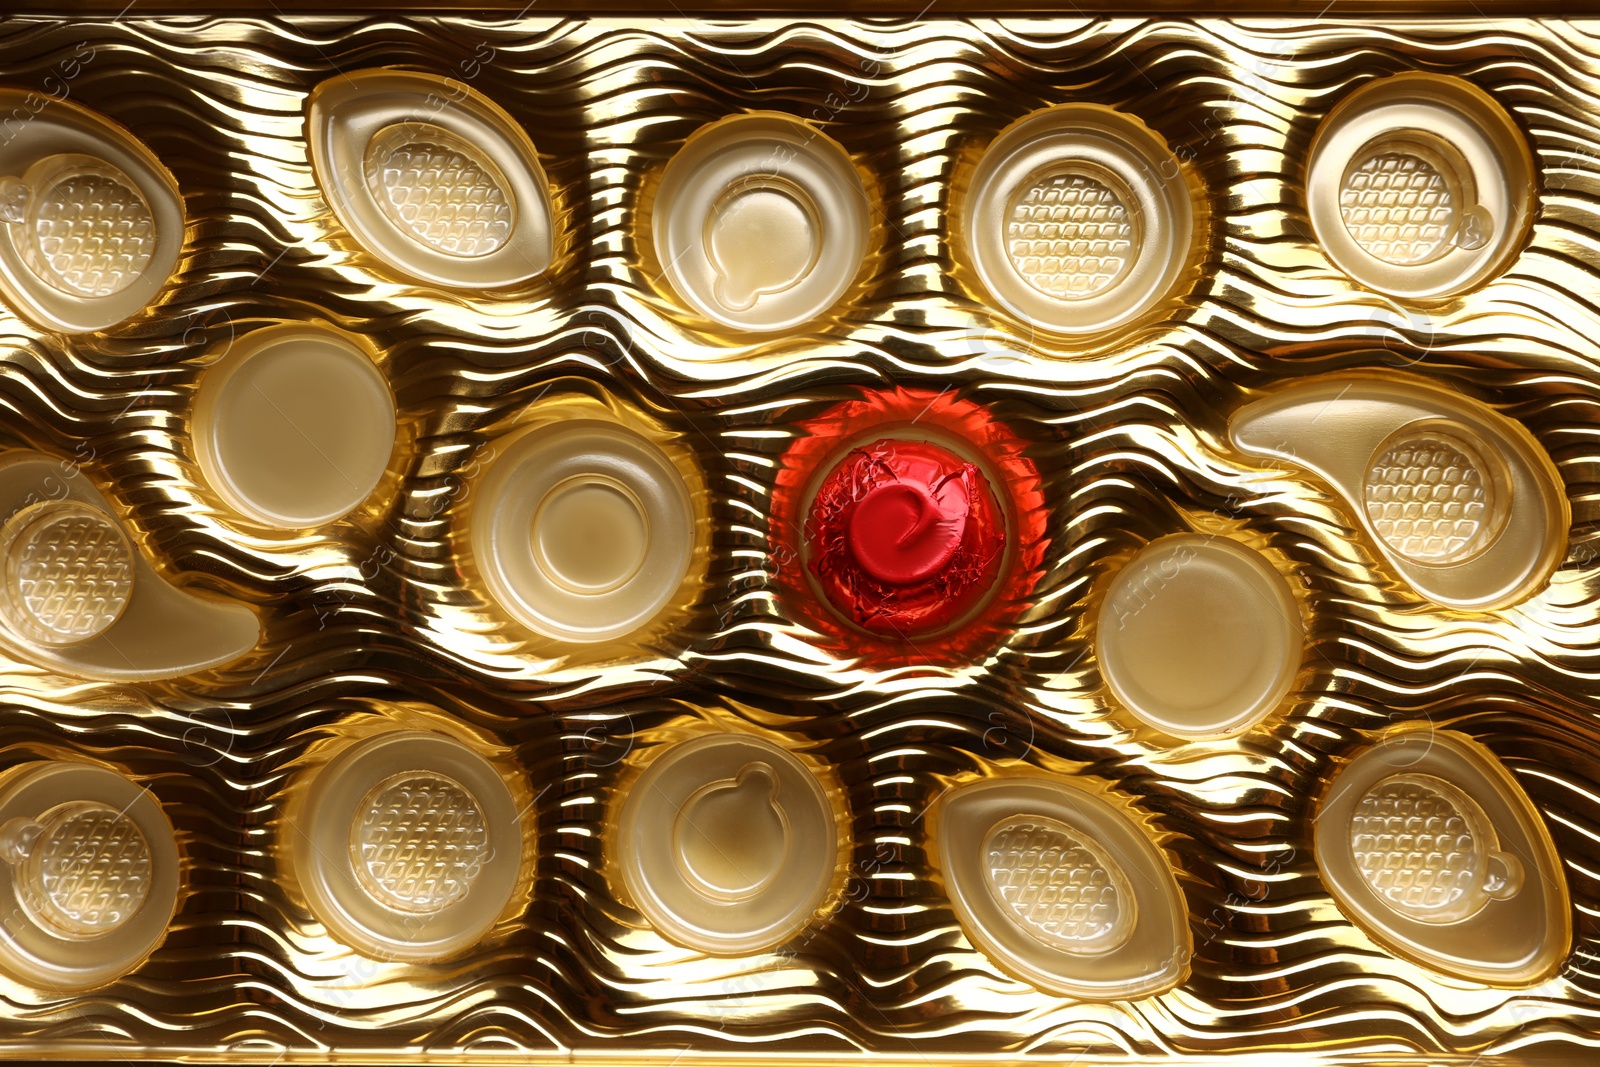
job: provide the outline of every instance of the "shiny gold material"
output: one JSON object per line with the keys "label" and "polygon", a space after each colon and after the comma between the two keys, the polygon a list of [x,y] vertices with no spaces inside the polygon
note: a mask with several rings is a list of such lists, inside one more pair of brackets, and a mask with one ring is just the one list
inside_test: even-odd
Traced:
{"label": "shiny gold material", "polygon": [[[176,831],[175,915],[135,970],[86,992],[0,980],[0,1050],[12,1057],[260,1062],[943,1064],[1201,1062],[1453,1065],[1592,1061],[1600,1042],[1600,228],[1600,23],[1493,5],[1310,2],[1236,20],[1141,15],[1126,3],[1007,18],[972,4],[870,3],[859,18],[736,7],[568,19],[573,0],[446,13],[280,0],[257,15],[155,14],[120,0],[73,0],[71,8],[0,21],[6,99],[0,144],[84,109],[137,139],[108,156],[145,200],[95,168],[72,180],[98,195],[94,226],[131,223],[117,249],[65,269],[43,245],[14,262],[38,307],[0,310],[1,454],[36,455],[17,505],[94,496],[134,549],[134,599],[102,636],[123,634],[147,585],[193,599],[238,630],[172,678],[150,673],[0,634],[0,765],[87,760],[137,785]],[[971,399],[1026,443],[1048,506],[1039,583],[995,646],[948,668],[818,641],[789,597],[807,586],[768,535],[777,468],[806,418],[886,384]],[[1468,736],[1517,784],[1571,903],[1548,939],[1551,967],[1469,981],[1403,957],[1341,910],[1319,865],[1315,815],[1334,775],[1395,726]],[[299,888],[292,844],[315,769],[364,738],[411,729],[452,736],[501,771],[520,815],[521,860],[509,899],[473,945],[437,960],[365,957],[328,932]],[[1041,780],[1102,798],[1128,813],[1173,872],[1188,937],[1149,996],[1090,1003],[1025,982],[966,932],[937,859],[940,802],[975,782]],[[1076,341],[990,300],[959,223],[986,150],[1015,122],[1065,103],[1115,108],[1159,136],[1193,212],[1193,252],[1157,306]],[[652,928],[614,870],[619,807],[661,745],[728,729],[750,733],[829,773],[840,860],[816,915],[782,945],[730,958],[684,948]],[[1364,86],[1413,70],[1465,81],[1495,103],[1528,153],[1527,218],[1489,271],[1427,304],[1360,285],[1319,242],[1306,187],[1311,146],[1323,119]],[[622,639],[574,644],[536,631],[491,600],[471,552],[476,494],[516,435],[583,419],[611,420],[654,442],[681,476],[694,526],[690,559],[661,610]],[[732,330],[679,297],[648,225],[669,163],[698,129],[751,112],[781,112],[840,145],[863,189],[868,233],[856,273],[828,308],[780,330]],[[189,426],[203,375],[254,329],[312,323],[359,337],[392,387],[399,427],[394,462],[355,511],[309,529],[243,523],[206,482]],[[1173,534],[1230,539],[1283,574],[1304,622],[1304,661],[1271,711],[1235,737],[1176,738],[1138,721],[1109,691],[1095,625],[1116,574],[1145,546]],[[1529,496],[1460,420],[1374,435],[1346,493],[1273,440],[1247,452],[1228,433],[1236,414],[1301,384],[1378,378],[1438,389],[1514,433],[1541,494],[1538,532],[1495,510]],[[1480,198],[1433,139],[1392,136],[1336,174],[1353,192],[1318,204],[1378,258],[1436,265]],[[1047,913],[1012,891],[1021,871],[1044,871],[1092,905],[1116,882],[1075,831],[1014,812],[977,831],[1000,857],[973,888],[1047,941],[1098,947],[1109,912]],[[395,134],[320,184],[306,139],[309,100],[381,67],[432,76]],[[1115,292],[1140,229],[1120,186],[1080,172],[1076,197],[1110,211],[1095,264],[1016,242],[998,249],[1030,294]],[[456,268],[513,247],[528,178],[439,118],[482,96],[526,134],[548,194],[548,256],[471,285]],[[430,881],[378,863],[366,875],[400,904],[437,906],[468,882],[478,838],[456,794],[433,784],[459,832],[405,841],[464,853]],[[1495,817],[1482,794],[1401,776],[1375,793],[1366,819]],[[378,201],[376,221],[452,271],[399,270],[340,221],[326,194],[335,184]],[[1488,597],[1441,600],[1431,577],[1524,541],[1549,552]],[[816,209],[774,180],[729,191],[749,225],[712,230],[718,248]],[[1499,826],[1443,867],[1496,903],[1511,837]],[[1373,232],[1360,197],[1405,170],[1405,231]],[[1028,227],[1066,177],[1045,172],[1003,202],[1002,223]],[[550,564],[578,585],[626,580],[566,543]],[[1377,880],[1431,919],[1483,903]],[[366,788],[390,830],[414,825],[389,779]],[[1412,863],[1413,845],[1362,840],[1363,863]],[[804,241],[786,243],[775,284],[815,266]],[[46,238],[78,235],[51,200],[32,215]],[[425,196],[415,183],[426,167],[452,173],[451,197]],[[40,146],[12,178],[51,154],[88,154],[84,145]],[[0,212],[29,213],[1,182]]]}

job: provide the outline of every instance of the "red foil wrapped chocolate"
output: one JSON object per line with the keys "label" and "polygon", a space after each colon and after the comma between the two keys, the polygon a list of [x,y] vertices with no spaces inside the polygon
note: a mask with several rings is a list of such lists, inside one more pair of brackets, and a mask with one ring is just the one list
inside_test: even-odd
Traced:
{"label": "red foil wrapped chocolate", "polygon": [[887,438],[853,449],[828,475],[812,500],[804,529],[811,548],[806,565],[831,604],[853,623],[876,633],[909,637],[938,632],[958,621],[993,590],[1006,546],[1005,523],[987,479],[976,465],[930,442]]}
{"label": "red foil wrapped chocolate", "polygon": [[786,454],[774,499],[775,559],[795,562],[778,570],[806,620],[838,640],[838,647],[889,661],[960,659],[993,642],[1024,601],[1034,581],[1043,544],[1042,498],[1037,469],[1023,454],[1024,443],[979,404],[945,393],[894,388],[842,403],[801,424],[806,433]]}

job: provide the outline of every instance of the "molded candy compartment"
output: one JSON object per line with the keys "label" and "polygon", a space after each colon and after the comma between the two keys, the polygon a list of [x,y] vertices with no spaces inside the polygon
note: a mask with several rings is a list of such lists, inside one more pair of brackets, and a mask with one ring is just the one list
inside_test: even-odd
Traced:
{"label": "molded candy compartment", "polygon": [[1186,905],[1169,863],[1143,829],[1110,803],[1082,788],[1040,779],[986,780],[953,789],[940,800],[935,819],[938,863],[956,915],[972,942],[1008,971],[1041,988],[1084,1000],[1126,1000],[1163,993],[1184,981],[1193,949]]}
{"label": "molded candy compartment", "polygon": [[45,761],[13,768],[0,781],[0,967],[21,983],[49,991],[77,991],[98,987],[138,967],[164,939],[177,905],[179,881],[178,853],[172,825],[150,792],[116,772],[90,764]]}
{"label": "molded candy compartment", "polygon": [[22,315],[47,329],[75,334],[108,328],[130,317],[152,303],[177,266],[185,231],[183,202],[175,179],[149,150],[124,129],[109,120],[65,100],[52,100],[42,109],[30,106],[37,95],[19,90],[0,90],[0,113],[28,117],[22,122],[9,122],[0,150],[0,293]]}
{"label": "molded candy compartment", "polygon": [[0,648],[22,660],[81,677],[114,680],[145,680],[177,676],[232,661],[255,648],[261,630],[253,612],[242,604],[204,598],[177,589],[160,577],[128,538],[109,503],[80,473],[64,471],[61,462],[36,453],[16,453],[0,459],[0,514],[9,516],[0,530]]}
{"label": "molded candy compartment", "polygon": [[306,135],[315,177],[337,218],[363,246],[392,269],[437,285],[467,289],[505,288],[545,272],[555,255],[550,188],[534,147],[522,128],[500,107],[458,81],[428,74],[384,69],[343,74],[321,83],[309,96]]}
{"label": "molded candy compartment", "polygon": [[719,734],[683,741],[655,754],[641,776],[625,794],[612,841],[614,861],[630,900],[665,937],[710,955],[744,956],[785,943],[821,911],[840,864],[839,830],[827,790],[812,769],[790,752],[767,740],[743,734]]}
{"label": "molded candy compartment", "polygon": [[190,422],[196,456],[208,485],[240,515],[278,529],[301,529],[335,521],[355,509],[371,495],[394,457],[397,433],[395,402],[386,379],[374,362],[374,355],[350,335],[315,324],[286,324],[257,330],[237,340],[219,362],[203,373]]}
{"label": "molded candy compartment", "polygon": [[1307,210],[1318,241],[1330,259],[1357,282],[1395,297],[1442,301],[1475,287],[1503,270],[1525,241],[1534,211],[1535,164],[1525,136],[1504,109],[1479,88],[1461,79],[1410,71],[1375,80],[1352,92],[1327,115],[1311,143],[1306,181]]}
{"label": "molded candy compartment", "polygon": [[1260,553],[1225,537],[1189,533],[1166,536],[1146,545],[1115,574],[1100,608],[1096,624],[1096,650],[1102,675],[1118,702],[1146,724],[1179,739],[1215,739],[1245,732],[1281,705],[1290,693],[1304,656],[1304,627],[1299,605],[1285,577]]}
{"label": "molded candy compartment", "polygon": [[467,539],[472,569],[495,604],[523,626],[548,639],[588,646],[635,639],[675,607],[684,608],[696,598],[706,563],[709,522],[703,477],[691,452],[672,434],[615,398],[572,394],[547,397],[523,416],[520,425],[495,441],[468,500]]}
{"label": "molded candy compartment", "polygon": [[1418,594],[1447,607],[1472,610],[1503,608],[1532,595],[1546,582],[1564,553],[1571,515],[1560,475],[1525,428],[1486,406],[1430,384],[1382,379],[1350,378],[1297,383],[1240,409],[1229,422],[1229,439],[1245,453],[1282,460],[1317,473],[1343,497],[1382,556]]}
{"label": "molded candy compartment", "polygon": [[406,728],[355,740],[314,773],[309,787],[287,819],[294,877],[316,918],[342,943],[374,959],[429,961],[447,958],[475,945],[508,908],[522,868],[523,838],[518,807],[500,771],[466,744],[440,733]]}
{"label": "molded candy compartment", "polygon": [[834,307],[860,273],[869,243],[870,219],[867,191],[846,150],[812,126],[783,114],[761,112],[727,117],[697,130],[666,166],[649,213],[656,259],[671,286],[692,309],[725,326],[750,332],[792,329]]}
{"label": "molded candy compartment", "polygon": [[1060,334],[1094,334],[1126,326],[1169,298],[1196,257],[1195,207],[1184,169],[1162,138],[1136,118],[1102,105],[1066,104],[1038,111],[1011,125],[986,149],[972,176],[960,222],[967,253],[990,296],[1025,321]]}
{"label": "molded candy compartment", "polygon": [[1353,756],[1331,781],[1316,813],[1315,846],[1323,877],[1342,911],[1379,943],[1409,960],[1456,978],[1500,986],[1531,985],[1555,974],[1571,946],[1570,904],[1560,858],[1534,807],[1491,752],[1462,734],[1421,725],[1399,728]]}

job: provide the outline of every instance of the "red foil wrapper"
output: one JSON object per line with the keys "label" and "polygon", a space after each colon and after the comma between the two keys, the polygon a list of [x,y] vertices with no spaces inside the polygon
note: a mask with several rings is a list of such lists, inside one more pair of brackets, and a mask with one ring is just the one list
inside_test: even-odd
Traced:
{"label": "red foil wrapper", "polygon": [[905,637],[936,633],[957,622],[992,591],[1006,545],[1005,525],[987,479],[976,465],[933,443],[887,438],[853,450],[830,472],[811,503],[805,529],[812,550],[807,565],[829,602],[852,622],[875,633]]}
{"label": "red foil wrapper", "polygon": [[1024,454],[1025,443],[982,405],[949,393],[890,388],[843,402],[800,424],[803,434],[785,456],[773,505],[774,558],[797,615],[815,628],[832,651],[869,656],[884,664],[961,661],[992,645],[1027,603],[1045,546],[1043,502],[1038,469]]}

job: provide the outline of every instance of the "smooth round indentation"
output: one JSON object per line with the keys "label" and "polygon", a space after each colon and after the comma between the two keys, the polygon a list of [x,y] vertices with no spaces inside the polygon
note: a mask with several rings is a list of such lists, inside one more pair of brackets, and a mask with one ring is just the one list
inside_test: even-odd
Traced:
{"label": "smooth round indentation", "polygon": [[134,550],[116,520],[100,509],[72,500],[29,505],[0,527],[0,554],[4,555],[5,585],[0,602],[9,626],[28,641],[51,646],[76,644],[104,633],[122,616],[133,590]]}
{"label": "smooth round indentation", "polygon": [[392,459],[397,434],[394,398],[382,373],[363,349],[329,328],[287,325],[257,331],[241,339],[223,360],[205,372],[197,398],[193,424],[199,462],[210,486],[241,515],[274,528],[299,529],[334,521],[356,508],[371,495]]}
{"label": "smooth round indentation", "polygon": [[93,938],[122,926],[144,905],[151,888],[151,847],[136,823],[118,810],[93,802],[72,802],[48,811],[38,819],[31,845],[17,873],[18,898],[36,921],[66,938]]}
{"label": "smooth round indentation", "polygon": [[506,245],[515,224],[514,204],[506,180],[494,163],[466,140],[439,126],[426,123],[400,123],[380,130],[367,145],[364,161],[365,177],[372,195],[389,222],[430,248],[447,255],[469,258],[486,256]]}
{"label": "smooth round indentation", "polygon": [[553,583],[570,592],[595,595],[614,591],[639,573],[649,553],[650,521],[640,501],[620,482],[598,475],[590,477],[576,476],[550,490],[535,513],[532,537],[536,562]]}
{"label": "smooth round indentation", "polygon": [[1288,696],[1303,656],[1303,631],[1299,609],[1287,582],[1261,554],[1225,538],[1180,533],[1151,543],[1134,556],[1113,579],[1100,612],[1096,635],[1101,671],[1117,701],[1150,726],[1176,737],[1202,739],[1234,735],[1254,725]]}
{"label": "smooth round indentation", "polygon": [[71,296],[100,298],[122,293],[147,270],[156,247],[154,214],[139,187],[116,167],[87,155],[55,155],[35,165],[24,177],[28,207],[22,220],[27,236],[21,243],[24,260],[44,282]]}
{"label": "smooth round indentation", "polygon": [[614,856],[631,901],[663,935],[683,945],[712,955],[742,955],[783,944],[812,920],[823,905],[839,863],[839,842],[833,808],[817,775],[798,758],[771,742],[741,734],[721,734],[685,741],[659,752],[624,796],[618,822]]}
{"label": "smooth round indentation", "polygon": [[1007,224],[1007,248],[1014,269],[1032,288],[1052,299],[1074,299],[1099,295],[1119,282],[1134,260],[1140,235],[1135,219],[1119,191],[1092,175],[1071,167],[1052,168],[1017,186],[1012,196]]}
{"label": "smooth round indentation", "polygon": [[1539,814],[1512,776],[1489,750],[1461,733],[1424,723],[1393,728],[1339,763],[1317,805],[1314,820],[1314,853],[1322,879],[1341,911],[1377,943],[1404,958],[1457,979],[1508,987],[1537,984],[1559,972],[1571,949],[1571,904],[1560,857]]}
{"label": "smooth round indentation", "polygon": [[1494,834],[1478,804],[1445,781],[1428,775],[1404,774],[1378,781],[1357,803],[1351,827],[1351,846],[1357,868],[1371,889],[1393,910],[1419,922],[1450,924],[1480,912],[1491,898],[1505,898],[1520,889],[1521,869],[1515,858],[1493,850]]}
{"label": "smooth round indentation", "polygon": [[941,797],[933,813],[937,864],[957,918],[971,943],[1007,971],[1043,989],[1082,999],[1113,1001],[1160,994],[1181,982],[1187,970],[1192,940],[1185,903],[1167,858],[1130,814],[1084,788],[1063,782],[1029,777],[990,778],[956,787]]}
{"label": "smooth round indentation", "polygon": [[1327,115],[1311,142],[1306,182],[1307,205],[1316,239],[1333,263],[1361,285],[1401,298],[1443,300],[1476,287],[1504,269],[1527,234],[1532,215],[1536,168],[1526,139],[1505,110],[1481,90],[1461,79],[1416,72],[1376,79],[1353,92]]}
{"label": "smooth round indentation", "polygon": [[1418,563],[1430,565],[1452,564],[1481,555],[1502,531],[1507,511],[1498,494],[1506,476],[1460,434],[1428,422],[1405,426],[1377,449],[1366,472],[1364,502],[1369,520],[1378,537],[1397,553]]}
{"label": "smooth round indentation", "polygon": [[683,476],[663,448],[625,426],[597,419],[552,422],[511,440],[489,464],[473,498],[470,531],[473,559],[493,600],[520,623],[551,639],[584,643],[618,640],[646,625],[680,594],[692,561],[696,538],[693,505]]}
{"label": "smooth round indentation", "polygon": [[781,871],[791,842],[787,817],[777,801],[780,784],[778,772],[765,762],[751,762],[742,767],[733,778],[707,784],[687,799],[673,828],[672,850],[681,870],[705,896],[731,902],[749,899],[769,887]]}
{"label": "smooth round indentation", "polygon": [[306,135],[315,180],[340,224],[385,268],[425,282],[474,292],[501,289],[528,281],[548,269],[556,255],[555,217],[550,187],[534,146],[521,125],[491,100],[459,80],[390,68],[341,73],[317,85],[308,101]]}
{"label": "smooth round indentation", "polygon": [[847,153],[839,145],[806,124],[782,114],[758,113],[725,118],[696,131],[668,164],[657,191],[650,220],[657,258],[670,285],[694,310],[723,325],[743,330],[770,331],[792,328],[823,313],[837,303],[857,277],[866,253],[870,225],[865,188]]}
{"label": "smooth round indentation", "polygon": [[314,915],[339,942],[375,959],[442,960],[478,943],[506,911],[520,873],[524,845],[518,807],[500,771],[466,744],[443,734],[419,730],[395,730],[354,742],[318,769],[287,830],[297,881]]}
{"label": "smooth round indentation", "polygon": [[356,871],[366,889],[380,902],[399,910],[433,915],[464,899],[481,872],[489,849],[487,825],[476,801],[464,787],[446,776],[430,773],[403,773],[378,784],[362,801],[357,822],[352,826],[350,843]]}
{"label": "smooth round indentation", "polygon": [[119,774],[95,765],[58,761],[20,765],[0,776],[0,968],[24,983],[55,992],[95,988],[137,967],[164,937],[177,903],[179,866],[174,833],[157,800],[147,790]]}
{"label": "smooth round indentation", "polygon": [[1003,820],[992,829],[983,845],[990,888],[997,902],[1010,911],[1014,919],[1045,944],[1064,951],[1089,954],[1107,951],[1126,941],[1134,925],[1135,899],[1119,866],[1096,845],[1064,823],[1047,818],[1020,817]]}
{"label": "smooth round indentation", "polygon": [[1099,105],[1060,105],[1028,116],[1004,130],[979,159],[962,214],[962,231],[968,256],[989,295],[1027,322],[1065,335],[1094,334],[1122,327],[1150,313],[1171,296],[1195,256],[1194,209],[1182,166],[1162,139],[1136,118]]}
{"label": "smooth round indentation", "polygon": [[815,267],[822,251],[822,224],[809,197],[799,185],[778,177],[757,177],[734,184],[719,197],[705,223],[704,244],[715,275],[713,297],[733,312],[748,312],[762,296],[781,293],[802,281]]}

